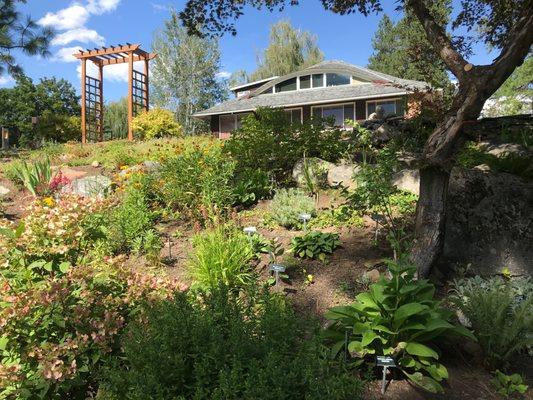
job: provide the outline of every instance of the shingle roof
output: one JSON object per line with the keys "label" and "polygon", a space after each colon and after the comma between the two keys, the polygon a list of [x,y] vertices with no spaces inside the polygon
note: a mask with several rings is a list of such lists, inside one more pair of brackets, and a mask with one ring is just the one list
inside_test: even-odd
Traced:
{"label": "shingle roof", "polygon": [[[340,61],[325,61],[298,72],[283,76],[267,83],[254,91],[251,95],[229,100],[214,106],[208,109],[194,114],[196,117],[252,111],[260,107],[287,107],[336,102],[368,98],[404,95],[415,89],[426,89],[429,85],[424,82],[401,79],[365,68],[356,66]],[[277,93],[261,94],[269,87],[288,78],[307,72],[311,73],[329,71],[342,71],[357,77],[366,83],[355,85],[335,86]]]}

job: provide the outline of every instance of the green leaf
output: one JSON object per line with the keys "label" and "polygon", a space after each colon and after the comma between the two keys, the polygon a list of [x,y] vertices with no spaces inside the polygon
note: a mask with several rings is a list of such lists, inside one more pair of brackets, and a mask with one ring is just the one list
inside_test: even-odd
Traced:
{"label": "green leaf", "polygon": [[371,330],[368,330],[363,333],[363,334],[361,342],[362,346],[365,347],[369,345],[371,343],[376,339],[381,339],[381,337]]}
{"label": "green leaf", "polygon": [[374,310],[379,310],[379,307],[371,296],[368,292],[364,292],[357,295],[356,298],[357,302],[362,306],[362,309],[366,309],[368,308]]}
{"label": "green leaf", "polygon": [[408,378],[411,381],[422,388],[432,393],[439,393],[443,392],[442,386],[438,382],[431,378],[424,375],[420,372],[416,372],[412,374],[408,373],[402,369],[402,371]]}
{"label": "green leaf", "polygon": [[59,265],[59,269],[62,273],[66,273],[70,268],[70,263],[68,262],[63,262]]}
{"label": "green leaf", "polygon": [[0,350],[5,350],[7,345],[9,341],[8,337],[6,336],[1,336],[0,339]]}
{"label": "green leaf", "polygon": [[427,346],[420,343],[414,342],[408,342],[405,348],[405,349],[409,354],[423,357],[431,357],[437,359],[438,359],[438,354],[432,349]]}
{"label": "green leaf", "polygon": [[394,314],[394,320],[397,325],[400,325],[406,319],[411,316],[419,313],[428,309],[428,307],[419,303],[410,303],[402,305],[398,308]]}

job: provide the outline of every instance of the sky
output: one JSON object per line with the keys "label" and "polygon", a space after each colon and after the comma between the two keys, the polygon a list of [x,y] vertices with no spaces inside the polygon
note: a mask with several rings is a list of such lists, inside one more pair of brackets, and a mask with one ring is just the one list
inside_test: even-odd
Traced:
{"label": "sky", "polygon": [[[181,10],[185,4],[184,0],[32,0],[19,8],[23,14],[29,15],[42,26],[49,26],[57,32],[50,49],[52,55],[48,58],[16,56],[26,73],[37,82],[39,78],[54,76],[67,79],[79,90],[79,78],[80,62],[71,55],[80,48],[91,48],[129,43],[140,43],[143,49],[149,51],[154,34],[163,24],[171,8]],[[258,53],[268,45],[268,35],[270,26],[281,19],[288,19],[298,29],[309,31],[318,37],[316,41],[328,60],[337,59],[365,67],[372,52],[371,40],[382,15],[372,15],[365,17],[359,14],[341,16],[324,10],[319,0],[300,0],[300,5],[295,7],[288,6],[284,11],[270,13],[249,8],[237,23],[237,36],[226,35],[220,39],[221,59],[220,77],[226,77],[235,70],[244,69],[250,72],[254,70]],[[106,101],[115,101],[127,93],[127,64],[104,67],[104,92]],[[476,54],[469,59],[474,64],[491,63],[494,54],[489,54],[482,44],[477,44],[474,49]],[[395,8],[395,1],[383,0],[384,10],[394,21],[402,16]],[[13,85],[12,78],[3,75],[0,79],[0,87]]]}

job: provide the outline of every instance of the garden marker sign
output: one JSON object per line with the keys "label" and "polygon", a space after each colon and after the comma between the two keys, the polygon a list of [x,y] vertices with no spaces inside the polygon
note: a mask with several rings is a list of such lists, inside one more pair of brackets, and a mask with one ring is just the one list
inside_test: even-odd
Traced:
{"label": "garden marker sign", "polygon": [[312,217],[311,214],[305,213],[303,213],[299,215],[300,220],[304,221],[303,222],[304,227],[304,231],[307,231],[307,223],[311,218]]}
{"label": "garden marker sign", "polygon": [[395,361],[392,357],[384,356],[377,356],[376,359],[376,365],[379,367],[383,367],[383,375],[382,380],[381,393],[383,394],[385,393],[387,369],[390,368],[396,367]]}
{"label": "garden marker sign", "polygon": [[[103,66],[128,63],[129,67],[128,72],[128,140],[133,141],[132,119],[141,110],[149,111],[149,61],[157,56],[153,53],[149,53],[140,49],[140,44],[128,44],[90,49],[73,54],[76,58],[81,60],[81,92],[82,96],[81,103],[81,115],[82,143],[86,143],[88,139],[92,141],[103,141],[104,125]],[[87,76],[86,69],[87,59],[98,67],[98,78]],[[144,61],[144,73],[134,70],[134,62]]]}
{"label": "garden marker sign", "polygon": [[269,268],[270,271],[274,272],[275,278],[275,285],[277,286],[279,282],[279,274],[281,271],[281,273],[285,272],[286,269],[285,266],[284,266],[280,264],[271,264]]}

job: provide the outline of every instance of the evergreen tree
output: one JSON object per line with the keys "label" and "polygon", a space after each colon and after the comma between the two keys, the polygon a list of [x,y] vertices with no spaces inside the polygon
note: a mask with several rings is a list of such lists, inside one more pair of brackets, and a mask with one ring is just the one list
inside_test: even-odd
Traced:
{"label": "evergreen tree", "polygon": [[[382,18],[372,42],[374,52],[369,58],[368,68],[406,79],[425,81],[437,88],[449,89],[450,83],[444,63],[434,51],[427,39],[423,28],[416,18],[408,11],[396,24],[385,14]],[[449,0],[435,2],[431,10],[436,20],[441,24],[445,24],[449,21],[450,9],[450,4]]]}
{"label": "evergreen tree", "polygon": [[289,21],[284,20],[272,25],[270,32],[270,41],[268,46],[258,58],[258,67],[250,76],[251,81],[259,80],[275,76],[281,76],[323,61],[324,57],[322,52],[318,47],[316,43],[316,37],[306,31],[302,31],[294,28]]}
{"label": "evergreen tree", "polygon": [[26,3],[26,0],[2,0],[0,3],[0,76],[7,72],[14,75],[22,72],[21,66],[17,65],[16,60],[12,52],[17,50],[27,55],[36,55],[47,56],[49,43],[52,36],[52,31],[48,29],[39,28],[33,20],[20,14],[16,9],[17,3]]}
{"label": "evergreen tree", "polygon": [[225,99],[227,95],[226,84],[217,79],[216,75],[220,67],[220,53],[217,39],[202,38],[198,36],[188,34],[186,29],[182,27],[176,12],[172,10],[170,19],[166,21],[163,29],[156,33],[152,47],[159,56],[153,61],[152,79],[154,100],[157,105],[175,111],[177,119],[184,129],[185,134],[193,135],[205,131],[207,127],[200,121],[191,116],[196,112],[208,108]]}

